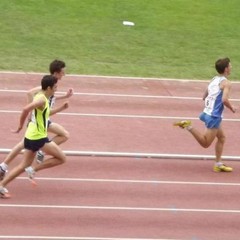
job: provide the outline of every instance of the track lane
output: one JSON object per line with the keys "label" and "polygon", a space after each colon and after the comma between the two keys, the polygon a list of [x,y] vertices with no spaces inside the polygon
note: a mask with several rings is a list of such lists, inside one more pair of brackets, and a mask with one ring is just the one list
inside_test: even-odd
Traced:
{"label": "track lane", "polygon": [[[211,186],[170,184],[166,186],[162,184],[142,184],[141,189],[124,184],[77,182],[72,184],[64,182],[63,186],[70,186],[67,194],[62,197],[61,184],[57,181],[39,180],[38,190],[30,188],[28,181],[18,179],[9,186],[17,197],[5,202],[8,203],[44,200],[47,194],[52,207],[59,200],[65,202],[64,207],[74,200],[95,204],[94,199],[103,204],[106,202],[118,204],[123,203],[136,206],[140,203],[147,206],[174,203],[168,207],[171,211],[128,211],[94,209],[72,209],[64,208],[60,209],[48,208],[44,209],[28,208],[1,207],[1,212],[7,219],[3,228],[6,235],[24,235],[39,235],[56,236],[56,227],[58,227],[58,236],[93,236],[102,237],[163,238],[206,239],[238,239],[239,234],[238,227],[240,221],[238,213],[224,213],[188,212],[176,211],[176,207],[181,208],[186,205],[191,207],[191,202],[198,207],[219,205],[222,210],[236,206],[239,197],[237,192],[238,186]],[[217,174],[212,172],[212,161],[195,161],[123,158],[77,158],[69,157],[67,165],[41,172],[37,176],[64,176],[85,178],[159,180],[187,181],[238,182],[240,177],[237,171],[230,174]],[[73,129],[71,141],[62,146],[65,150],[71,147],[77,148],[93,146],[97,149],[124,150],[138,150],[155,150],[162,151],[169,148],[165,145],[167,138],[171,150],[173,145],[179,137],[176,129],[166,127],[169,121],[163,120],[131,120],[121,119],[113,120],[108,118],[100,119],[101,117],[81,119],[76,126],[76,117],[70,116],[67,122],[65,117],[60,116],[55,121],[65,124],[67,129]],[[107,92],[164,95],[180,95],[199,96],[206,83],[198,85],[184,82],[177,86],[175,82],[168,83],[155,81],[137,80],[127,82],[117,79],[113,81],[87,78],[76,83],[76,88],[81,87],[83,91]],[[174,144],[174,150],[180,148],[197,151],[193,142],[189,135],[181,131],[181,144]],[[227,123],[227,134],[235,135],[236,123]],[[234,139],[226,150],[232,153],[236,147],[238,139]],[[140,113],[149,105],[157,106],[157,102],[152,100],[138,109]],[[126,110],[131,113],[135,106],[142,106],[143,102],[138,105],[136,101]],[[111,112],[111,104],[106,100],[102,99],[103,105]],[[71,85],[74,81],[69,79],[69,81],[65,81],[63,89]],[[229,162],[234,168],[238,168],[238,162]],[[11,228],[12,218],[16,219],[16,224]],[[12,120],[7,116],[4,120],[9,124]],[[97,100],[91,110],[97,109]],[[223,226],[227,230],[223,232],[218,230]],[[165,127],[156,132],[160,124]],[[116,108],[118,103],[118,99],[112,106]],[[113,137],[117,135],[119,139],[113,141]],[[92,102],[91,97],[85,102]],[[80,132],[84,139],[79,139]],[[124,108],[119,104],[118,110]],[[159,138],[163,144],[159,145]],[[60,224],[66,228],[59,228]],[[13,83],[8,81],[7,86]],[[187,108],[185,104],[183,113]],[[98,88],[100,83],[103,88]],[[85,109],[91,109],[90,105]],[[121,202],[121,196],[125,197]],[[29,80],[25,79],[26,85]],[[190,196],[193,191],[194,197]],[[85,186],[84,190],[80,186]]]}
{"label": "track lane", "polygon": [[[179,212],[174,210],[170,212],[148,211],[126,211],[104,210],[92,210],[58,209],[40,208],[42,209],[20,208],[14,209],[6,208],[1,210],[4,216],[11,214],[11,217],[15,219],[15,227],[9,230],[9,222],[5,221],[2,226],[1,235],[12,235],[63,236],[69,237],[74,236],[82,237],[85,236],[111,238],[109,237],[124,238],[154,238],[158,239],[162,238],[192,239],[199,239],[224,240],[226,239],[237,240],[240,232],[238,227],[240,219],[238,214],[204,213],[193,214],[192,212],[185,213]],[[219,232],[220,225],[225,227],[226,231]],[[37,213],[33,216],[33,211]],[[218,220],[216,223],[216,217]]]}

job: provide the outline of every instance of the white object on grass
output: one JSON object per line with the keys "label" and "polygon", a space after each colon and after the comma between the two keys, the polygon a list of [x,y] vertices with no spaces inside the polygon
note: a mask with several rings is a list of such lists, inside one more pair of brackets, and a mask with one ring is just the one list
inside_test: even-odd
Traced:
{"label": "white object on grass", "polygon": [[130,26],[134,26],[136,24],[133,22],[127,21],[123,21],[123,25]]}

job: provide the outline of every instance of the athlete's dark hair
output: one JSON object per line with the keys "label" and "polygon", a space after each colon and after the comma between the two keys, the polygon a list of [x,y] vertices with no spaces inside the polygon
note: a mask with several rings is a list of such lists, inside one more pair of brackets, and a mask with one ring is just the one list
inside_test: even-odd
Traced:
{"label": "athlete's dark hair", "polygon": [[53,87],[58,81],[59,80],[55,77],[51,75],[46,75],[42,78],[41,83],[42,90],[46,90],[48,87],[53,88]]}
{"label": "athlete's dark hair", "polygon": [[65,62],[56,59],[55,61],[54,59],[54,61],[50,63],[49,68],[49,70],[50,74],[54,74],[56,71],[57,73],[61,72],[62,69],[66,67],[66,66]]}
{"label": "athlete's dark hair", "polygon": [[227,58],[219,59],[215,62],[215,67],[217,71],[219,74],[223,74],[225,70],[225,68],[227,68],[229,66],[230,60],[228,57]]}

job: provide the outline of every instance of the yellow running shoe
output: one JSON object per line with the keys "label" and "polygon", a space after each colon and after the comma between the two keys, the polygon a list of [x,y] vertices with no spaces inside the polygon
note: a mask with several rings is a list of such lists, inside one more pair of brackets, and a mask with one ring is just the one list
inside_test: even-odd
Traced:
{"label": "yellow running shoe", "polygon": [[219,166],[214,165],[213,170],[215,172],[232,172],[233,170],[233,168],[229,167],[224,164],[223,164]]}
{"label": "yellow running shoe", "polygon": [[190,126],[191,126],[191,121],[187,120],[181,120],[183,121],[176,122],[172,125],[174,126],[178,126],[182,128],[186,128]]}

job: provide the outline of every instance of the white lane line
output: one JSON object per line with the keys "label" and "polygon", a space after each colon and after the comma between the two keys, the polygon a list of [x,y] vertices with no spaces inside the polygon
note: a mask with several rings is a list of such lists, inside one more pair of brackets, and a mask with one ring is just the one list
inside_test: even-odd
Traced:
{"label": "white lane line", "polygon": [[[172,81],[189,82],[208,82],[211,80],[202,80],[184,79],[166,78],[162,78],[144,77],[133,77],[117,76],[113,76],[95,75],[89,75],[71,74],[67,74],[66,77],[70,77],[87,78],[102,78],[110,80],[115,79],[137,80],[142,81],[142,80],[146,81],[150,80],[163,81]],[[31,72],[27,72],[9,71],[0,71],[0,74],[4,74],[19,75],[33,75],[42,76],[50,73]],[[233,83],[235,83],[234,81]]]}
{"label": "white lane line", "polygon": [[[173,116],[167,116],[149,115],[130,115],[112,114],[103,114],[105,113],[97,114],[77,113],[69,113],[63,112],[65,113],[59,113],[59,115],[73,116],[77,116],[94,117],[100,117],[125,118],[135,118],[152,119],[170,119],[179,120],[183,119],[194,120],[199,120],[199,118],[197,117],[191,117]],[[224,121],[227,121],[240,122],[240,119],[229,119],[225,118]]]}
{"label": "white lane line", "polygon": [[[152,95],[145,95],[127,94],[116,94],[98,93],[86,93],[74,92],[74,95],[87,96],[97,96],[110,97],[114,97],[133,98],[140,98],[159,99],[171,99],[176,100],[174,99],[181,100],[201,100],[202,102],[202,98],[201,97],[197,97],[179,96],[170,96]],[[12,90],[0,89],[0,92],[19,93],[25,93],[28,91],[24,90]],[[231,99],[229,100],[239,102],[240,100],[240,99]],[[65,92],[57,92],[57,94],[65,94]]]}
{"label": "white lane line", "polygon": [[92,210],[113,211],[133,211],[138,212],[142,211],[151,212],[183,212],[187,213],[191,212],[204,213],[231,213],[240,214],[240,210],[236,209],[202,209],[192,208],[194,209],[188,208],[190,209],[184,208],[157,208],[137,207],[127,207],[121,206],[123,207],[103,206],[84,206],[78,205],[80,206],[74,205],[40,205],[34,204],[36,205],[28,204],[0,204],[0,207],[5,208],[26,208],[53,209],[64,209],[73,210],[71,209],[77,210],[75,209],[84,210]]}
{"label": "white lane line", "polygon": [[[177,181],[168,181],[148,180],[135,180],[125,179],[127,180],[119,179],[98,179],[78,178],[60,178],[54,177],[56,178],[42,177],[37,177],[34,179],[38,180],[49,181],[73,181],[80,182],[91,182],[106,183],[104,182],[111,183],[117,183],[136,184],[164,184],[183,185],[197,185],[216,186],[240,186],[240,183],[235,183],[215,182],[197,182]],[[28,180],[28,178],[26,177],[18,177],[18,179],[23,180]]]}
{"label": "white lane line", "polygon": [[[73,116],[92,117],[107,117],[126,118],[141,118],[160,119],[189,119],[191,120],[198,119],[200,118],[192,117],[183,117],[167,116],[149,115],[140,115],[116,114],[111,114],[99,113],[95,114],[87,113],[79,113],[71,112],[73,113],[65,112],[63,113],[56,113],[59,115]],[[11,113],[9,114],[21,113],[21,111],[15,110],[0,110],[0,113]],[[240,121],[239,119],[228,119],[231,120],[231,121],[233,120]],[[227,119],[223,119],[226,120],[228,120]]]}
{"label": "white lane line", "polygon": [[[210,160],[215,159],[215,155],[203,155],[183,154],[176,154],[164,153],[166,154],[158,153],[147,153],[127,152],[117,152],[97,151],[89,151],[69,150],[64,150],[63,152],[68,156],[77,156],[84,157],[82,156],[93,157],[114,157],[135,158],[137,159],[142,158],[146,158],[150,159],[155,158],[167,160],[165,159],[172,159],[176,160],[177,159],[192,160],[196,159],[197,160]],[[240,156],[222,156],[223,161],[224,160],[231,160],[238,161],[240,160]],[[0,148],[0,153],[4,153],[4,154],[8,153],[12,150],[8,148]],[[23,153],[23,151],[20,152]]]}
{"label": "white lane line", "polygon": [[[65,76],[67,79],[68,75],[70,77],[87,78],[103,78],[104,80],[108,79],[106,80],[115,81],[112,79],[117,79],[136,80],[143,81],[141,80],[148,81],[175,81],[184,82],[209,83],[211,79],[185,79],[169,78],[165,78],[147,77],[134,77],[128,76],[130,77],[122,76],[114,76],[96,75],[90,75],[72,74],[68,74]],[[4,74],[19,75],[33,75],[42,76],[50,73],[31,72],[27,72],[9,71],[0,71],[0,74]],[[237,81],[232,81],[232,84],[239,84],[240,82],[236,80]]]}
{"label": "white lane line", "polygon": [[[152,95],[145,95],[127,94],[117,94],[99,93],[86,93],[74,92],[74,95],[87,96],[96,96],[111,97],[115,97],[134,98],[145,98],[164,99],[173,99],[192,100],[201,100],[201,98],[199,97],[191,97],[183,96],[185,97],[175,96],[170,96]],[[28,91],[24,90],[14,90],[0,89],[0,92],[15,93],[25,93]],[[58,92],[55,94],[64,94],[67,92]],[[238,101],[240,101],[240,99],[235,99]]]}
{"label": "white lane line", "polygon": [[[199,118],[198,117],[194,117],[172,116],[167,116],[149,115],[131,115],[113,114],[107,114],[101,113],[97,114],[81,113],[69,113],[65,112],[63,113],[56,113],[59,115],[71,116],[90,117],[98,117],[117,118],[131,118],[150,119],[168,119],[179,120],[183,119],[194,120],[199,120]],[[21,111],[13,110],[0,110],[0,114],[2,113],[17,114],[21,113]],[[240,119],[229,119],[225,118],[224,121],[235,122],[240,122]]]}
{"label": "white lane line", "polygon": [[106,237],[70,237],[50,236],[16,236],[0,235],[0,239],[46,239],[63,240],[182,240],[180,239],[169,239],[163,238],[165,239],[159,238],[123,238],[115,237],[117,238],[110,237],[112,238]]}

